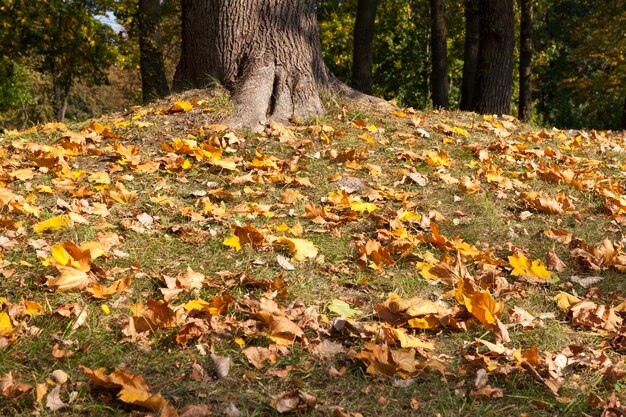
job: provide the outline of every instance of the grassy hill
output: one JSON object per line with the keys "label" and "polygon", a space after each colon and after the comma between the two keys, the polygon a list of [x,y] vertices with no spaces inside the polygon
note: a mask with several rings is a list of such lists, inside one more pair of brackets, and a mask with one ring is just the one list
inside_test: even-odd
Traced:
{"label": "grassy hill", "polygon": [[268,126],[263,133],[232,130],[219,122],[230,109],[225,95],[193,91],[153,105],[75,125],[54,123],[0,135],[1,272],[0,287],[0,415],[15,416],[229,415],[272,415],[290,411],[333,416],[401,415],[482,416],[622,415],[625,337],[621,314],[626,311],[624,229],[626,224],[625,133],[544,129],[519,123],[516,119],[457,112],[366,108],[330,100],[326,117]]}

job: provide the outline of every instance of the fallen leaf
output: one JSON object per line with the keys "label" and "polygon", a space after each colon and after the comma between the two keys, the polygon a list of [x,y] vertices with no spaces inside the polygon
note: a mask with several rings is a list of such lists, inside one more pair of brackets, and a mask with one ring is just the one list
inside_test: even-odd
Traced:
{"label": "fallen leaf", "polygon": [[60,395],[61,385],[56,385],[48,394],[46,398],[46,407],[53,411],[59,410],[67,405],[60,400]]}
{"label": "fallen leaf", "polygon": [[342,300],[336,299],[332,299],[327,307],[328,310],[338,315],[346,318],[350,318],[361,315],[363,314],[362,310],[352,308],[348,303]]}

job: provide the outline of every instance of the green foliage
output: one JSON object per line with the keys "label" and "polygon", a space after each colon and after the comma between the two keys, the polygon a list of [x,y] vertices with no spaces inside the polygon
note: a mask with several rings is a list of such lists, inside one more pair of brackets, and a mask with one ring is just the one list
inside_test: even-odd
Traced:
{"label": "green foliage", "polygon": [[613,1],[599,2],[588,0],[548,0],[541,2],[537,15],[537,54],[535,63],[537,108],[543,124],[574,128],[589,127],[602,129],[619,128],[626,91],[626,38],[623,31],[626,26],[626,3]]}
{"label": "green foliage", "polygon": [[33,68],[51,77],[54,90],[49,97],[53,97],[56,116],[60,119],[63,115],[66,101],[75,78],[102,85],[107,81],[106,74],[110,65],[115,61],[117,55],[114,34],[110,27],[95,18],[96,14],[106,11],[104,2],[54,0],[39,2],[29,2],[6,0],[0,7],[0,21],[4,22],[0,29],[0,48],[9,59],[25,59],[35,64]]}
{"label": "green foliage", "polygon": [[26,69],[17,63],[8,59],[7,57],[3,57],[0,61],[0,112],[4,112],[17,109],[25,104],[29,103],[32,99],[28,82],[28,74]]}
{"label": "green foliage", "polygon": [[[374,94],[389,99],[396,99],[399,104],[423,108],[430,106],[430,15],[428,2],[417,0],[381,0],[378,5],[373,50],[374,54],[373,87]],[[325,60],[331,70],[340,80],[349,83],[351,74],[353,30],[357,1],[353,0],[342,2],[328,0],[322,1],[318,9],[318,18],[320,22],[320,36]],[[459,102],[462,70],[464,27],[462,1],[454,0],[447,3],[448,45],[451,104]]]}

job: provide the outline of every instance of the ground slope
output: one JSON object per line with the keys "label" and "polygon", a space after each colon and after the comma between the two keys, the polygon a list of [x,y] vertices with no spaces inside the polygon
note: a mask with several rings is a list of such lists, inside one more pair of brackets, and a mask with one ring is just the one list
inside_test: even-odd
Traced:
{"label": "ground slope", "polygon": [[146,107],[76,125],[53,124],[0,135],[1,270],[0,291],[0,415],[269,415],[292,412],[342,416],[375,415],[622,415],[625,333],[622,323],[626,255],[623,248],[626,203],[624,133],[538,129],[513,119],[454,112],[422,112],[406,109],[356,108],[347,103],[328,102],[326,118],[271,125],[261,134],[233,130],[217,123],[229,110],[227,97],[195,91]]}

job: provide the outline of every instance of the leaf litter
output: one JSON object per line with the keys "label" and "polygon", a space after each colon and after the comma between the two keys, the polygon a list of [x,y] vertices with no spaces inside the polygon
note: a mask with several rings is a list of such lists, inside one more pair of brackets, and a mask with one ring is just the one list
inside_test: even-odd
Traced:
{"label": "leaf litter", "polygon": [[[557,410],[583,387],[594,390],[579,405],[589,411],[607,413],[622,406],[615,386],[626,374],[621,368],[626,337],[622,316],[626,296],[604,284],[626,269],[623,234],[626,189],[612,174],[626,163],[606,153],[623,151],[624,135],[591,131],[534,130],[509,117],[461,116],[404,109],[366,119],[345,117],[345,109],[329,124],[283,126],[274,122],[257,137],[230,130],[229,126],[179,122],[204,112],[205,101],[180,99],[165,106],[149,108],[72,127],[50,124],[2,140],[1,239],[0,348],[24,363],[0,375],[0,395],[9,402],[25,401],[31,408],[68,409],[88,401],[101,402],[97,387],[134,410],[150,410],[163,416],[188,415],[194,411],[236,414],[267,406],[280,413],[308,411],[358,415],[359,403],[349,413],[321,388],[296,380],[324,369],[331,385],[349,384],[354,369],[363,369],[369,386],[411,386],[417,379],[435,381],[462,401],[466,397],[501,401],[510,411]],[[213,376],[219,384],[240,389],[209,406],[176,396],[173,384]],[[17,357],[15,348],[43,340],[53,341],[52,358],[73,363],[82,372],[57,370],[50,380],[41,379],[43,365]],[[96,330],[137,357],[137,366],[89,359],[98,346],[75,338]],[[513,388],[498,377],[521,374],[547,391],[542,407],[526,408],[514,401]],[[195,355],[193,371],[152,370],[141,364],[142,352],[161,351],[163,355]],[[455,231],[462,218],[481,224],[506,223],[510,236],[507,242]],[[571,334],[570,343],[550,344],[528,335],[549,331],[551,325]],[[437,403],[426,394],[410,398],[410,408],[425,410]],[[162,139],[144,139],[152,127],[162,125],[170,133]],[[471,207],[501,201],[500,214]],[[256,390],[263,397],[251,406],[244,393]],[[580,381],[593,373],[604,383],[594,386]],[[580,232],[585,215],[595,233]],[[62,331],[49,334],[47,322],[60,324]],[[411,285],[398,285],[397,276],[406,276]],[[254,388],[257,380],[268,381],[267,388]],[[535,307],[528,300],[546,295]],[[383,396],[373,403],[388,404]]]}

